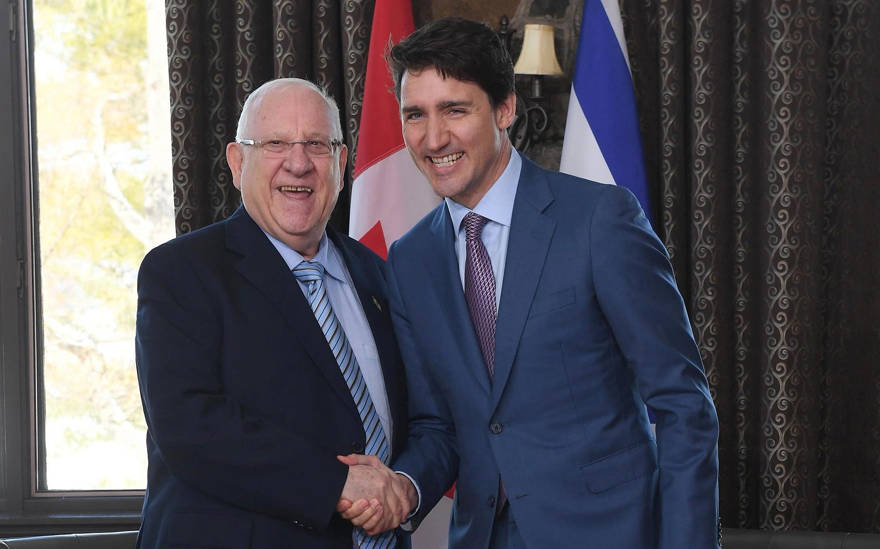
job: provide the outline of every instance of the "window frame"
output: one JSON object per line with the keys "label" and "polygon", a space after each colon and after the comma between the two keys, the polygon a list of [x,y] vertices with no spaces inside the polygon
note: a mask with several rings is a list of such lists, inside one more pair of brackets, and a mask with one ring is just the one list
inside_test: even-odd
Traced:
{"label": "window frame", "polygon": [[42,376],[39,307],[39,251],[36,233],[38,209],[33,71],[32,0],[10,0],[7,10],[0,10],[0,28],[7,31],[0,41],[0,165],[4,166],[6,184],[0,184],[0,437],[0,538],[63,533],[133,530],[139,527],[144,492],[140,490],[74,491],[40,490],[37,471],[45,471],[45,452],[41,451],[43,420],[38,388]]}

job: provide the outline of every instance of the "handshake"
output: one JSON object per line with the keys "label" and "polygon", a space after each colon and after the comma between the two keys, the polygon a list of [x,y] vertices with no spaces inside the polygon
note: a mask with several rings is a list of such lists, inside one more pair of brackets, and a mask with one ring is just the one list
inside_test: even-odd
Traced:
{"label": "handshake", "polygon": [[405,521],[418,502],[417,492],[411,481],[405,476],[395,473],[389,469],[375,455],[352,455],[336,457],[350,468],[336,509],[342,517],[364,530],[371,536],[395,528]]}

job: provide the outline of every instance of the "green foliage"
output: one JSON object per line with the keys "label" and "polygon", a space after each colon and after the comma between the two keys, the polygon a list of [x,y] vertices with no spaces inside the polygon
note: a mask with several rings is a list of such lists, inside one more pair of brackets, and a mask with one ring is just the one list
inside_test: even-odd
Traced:
{"label": "green foliage", "polygon": [[144,1],[84,0],[35,0],[34,5],[37,48],[43,47],[39,40],[46,40],[61,45],[65,63],[70,69],[91,73],[98,77],[103,85],[111,85],[111,90],[117,89],[112,86],[128,78],[138,78],[137,60],[145,59],[146,41],[146,14]]}
{"label": "green foliage", "polygon": [[[157,68],[148,66],[147,9],[154,0],[34,0],[36,109],[39,165],[39,228],[43,317],[47,448],[50,488],[139,488],[145,484],[144,421],[140,406],[133,356],[136,272],[141,259],[155,237],[148,227],[167,224],[166,239],[173,231],[173,212],[170,207],[163,217],[150,220],[144,206],[148,193],[157,192],[149,142],[153,136],[147,135],[149,88],[143,75]],[[112,464],[92,463],[92,456],[108,456]],[[157,191],[171,193],[170,182]],[[132,456],[120,461],[117,455]]]}

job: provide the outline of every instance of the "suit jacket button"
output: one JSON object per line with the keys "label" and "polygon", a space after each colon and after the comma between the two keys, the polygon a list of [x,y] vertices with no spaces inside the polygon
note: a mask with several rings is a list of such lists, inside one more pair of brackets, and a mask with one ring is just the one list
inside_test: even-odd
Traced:
{"label": "suit jacket button", "polygon": [[494,508],[496,501],[496,496],[494,495],[490,495],[487,501],[488,505],[490,508]]}
{"label": "suit jacket button", "polygon": [[499,434],[503,431],[503,427],[501,423],[495,422],[494,422],[490,425],[490,429],[491,433],[495,434]]}
{"label": "suit jacket button", "polygon": [[357,442],[353,442],[351,445],[351,453],[358,454],[363,454],[365,450],[364,446]]}

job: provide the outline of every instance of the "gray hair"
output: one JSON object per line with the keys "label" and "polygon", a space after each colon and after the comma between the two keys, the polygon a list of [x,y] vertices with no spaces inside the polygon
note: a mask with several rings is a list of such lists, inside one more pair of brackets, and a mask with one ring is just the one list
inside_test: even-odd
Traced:
{"label": "gray hair", "polygon": [[265,82],[250,94],[244,102],[237,126],[236,139],[244,139],[248,137],[243,134],[243,130],[247,127],[248,119],[254,104],[269,91],[281,87],[304,87],[317,93],[326,103],[331,126],[331,133],[330,138],[341,142],[343,141],[338,105],[325,89],[308,80],[297,78],[280,78]]}

